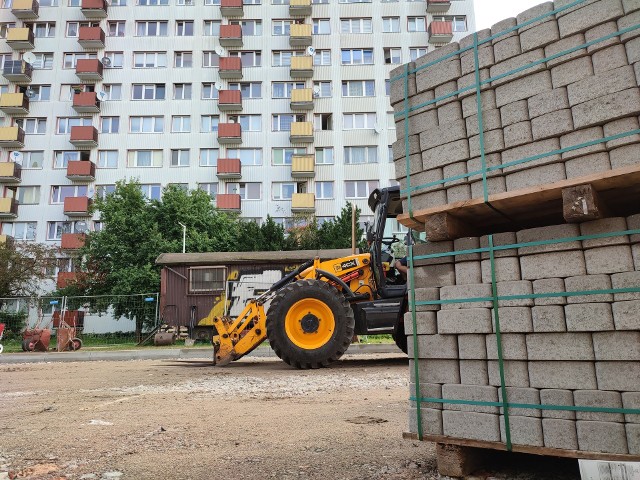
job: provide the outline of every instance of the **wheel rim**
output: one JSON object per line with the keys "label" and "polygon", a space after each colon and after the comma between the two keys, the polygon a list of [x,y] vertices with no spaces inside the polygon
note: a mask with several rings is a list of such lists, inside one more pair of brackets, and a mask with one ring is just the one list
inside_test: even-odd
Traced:
{"label": "wheel rim", "polygon": [[299,301],[292,305],[285,317],[285,330],[288,337],[296,346],[305,349],[316,349],[321,347],[327,343],[332,337],[335,327],[335,321],[333,313],[329,306],[320,300],[312,298],[308,298]]}

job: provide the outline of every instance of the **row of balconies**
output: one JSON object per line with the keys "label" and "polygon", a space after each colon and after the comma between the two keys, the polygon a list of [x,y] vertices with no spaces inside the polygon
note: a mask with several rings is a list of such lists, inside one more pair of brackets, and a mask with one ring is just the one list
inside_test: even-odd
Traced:
{"label": "row of balconies", "polygon": [[[29,113],[30,104],[28,96],[24,93],[5,93],[0,96],[0,110],[9,115],[25,115]],[[83,92],[74,94],[72,108],[78,113],[100,113],[100,100],[98,100],[96,92]]]}
{"label": "row of balconies", "polygon": [[[35,37],[32,29],[27,27],[12,27],[7,30],[6,39],[7,45],[13,49],[18,51],[29,50],[35,48]],[[78,42],[84,49],[100,49],[105,47],[105,32],[99,27],[79,27]]]}
{"label": "row of balconies", "polygon": [[[16,18],[26,20],[35,19],[39,18],[39,2],[36,0],[13,0],[11,8],[12,13]],[[84,16],[89,19],[106,18],[108,5],[106,0],[81,0],[81,4],[80,9]]]}
{"label": "row of balconies", "polygon": [[[221,15],[224,17],[244,17],[244,11],[243,0],[221,0],[220,7]],[[289,0],[289,12],[290,16],[294,17],[307,16],[311,15],[312,9],[312,5],[311,0]]]}
{"label": "row of balconies", "polygon": [[[311,213],[315,211],[315,194],[311,193],[293,193],[291,200],[291,213],[302,213],[307,212]],[[241,213],[241,194],[218,194],[216,197],[216,207],[221,210]]]}
{"label": "row of balconies", "polygon": [[[63,210],[64,214],[70,217],[85,217],[89,215],[90,208],[92,204],[92,199],[85,196],[78,197],[67,197],[64,199]],[[19,204],[15,198],[5,197],[0,198],[0,218],[9,218],[7,219],[17,218],[18,214],[18,208]]]}

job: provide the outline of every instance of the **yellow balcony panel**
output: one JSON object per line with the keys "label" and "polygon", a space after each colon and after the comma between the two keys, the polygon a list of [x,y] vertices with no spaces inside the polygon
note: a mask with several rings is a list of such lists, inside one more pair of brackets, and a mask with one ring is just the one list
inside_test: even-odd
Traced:
{"label": "yellow balcony panel", "polygon": [[14,238],[8,235],[2,234],[0,234],[0,246],[12,247],[10,246],[12,246],[14,242]]}
{"label": "yellow balcony panel", "polygon": [[6,39],[7,43],[12,49],[17,50],[27,50],[32,49],[35,47],[33,31],[29,28],[23,27],[17,28],[9,28],[6,35]]}
{"label": "yellow balcony panel", "polygon": [[290,143],[309,143],[313,142],[314,138],[313,133],[313,126],[312,122],[294,122],[291,124],[290,137]]}
{"label": "yellow balcony panel", "polygon": [[16,18],[21,19],[37,19],[39,15],[39,4],[37,0],[13,0],[12,9],[12,13]]}
{"label": "yellow balcony panel", "polygon": [[290,108],[293,110],[311,110],[314,108],[313,93],[313,89],[295,89],[291,91],[291,97]]}
{"label": "yellow balcony panel", "polygon": [[18,205],[17,201],[13,198],[0,198],[0,218],[16,218],[18,215]]}
{"label": "yellow balcony panel", "polygon": [[289,42],[290,46],[295,47],[304,47],[312,45],[312,26],[309,24],[292,24],[290,27],[290,33]]}
{"label": "yellow balcony panel", "polygon": [[21,165],[17,163],[13,162],[0,162],[0,183],[21,183]]}
{"label": "yellow balcony panel", "polygon": [[16,126],[10,126],[8,127],[0,127],[0,147],[5,148],[17,149],[18,148],[24,148],[24,137],[25,133],[20,127]]}
{"label": "yellow balcony panel", "polygon": [[292,213],[315,212],[315,195],[312,193],[295,193],[292,195],[291,208]]}
{"label": "yellow balcony panel", "polygon": [[29,113],[29,98],[23,93],[5,93],[0,96],[0,110],[9,115],[25,115]]}
{"label": "yellow balcony panel", "polygon": [[294,178],[315,178],[315,160],[314,155],[294,155],[292,158],[292,163],[291,176]]}
{"label": "yellow balcony panel", "polygon": [[292,56],[291,61],[290,74],[291,78],[311,78],[313,75],[313,56]]}
{"label": "yellow balcony panel", "polygon": [[291,17],[307,16],[311,15],[312,11],[312,5],[311,0],[290,0],[289,7],[289,13]]}
{"label": "yellow balcony panel", "polygon": [[32,66],[23,60],[9,60],[4,63],[2,74],[5,79],[11,82],[18,83],[29,83],[32,79]]}

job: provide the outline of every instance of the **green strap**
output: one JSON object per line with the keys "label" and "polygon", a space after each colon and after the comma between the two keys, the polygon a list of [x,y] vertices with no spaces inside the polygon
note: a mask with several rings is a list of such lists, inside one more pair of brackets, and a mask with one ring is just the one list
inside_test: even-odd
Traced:
{"label": "green strap", "polygon": [[413,215],[411,192],[411,168],[410,155],[409,132],[409,121],[408,98],[408,64],[405,64],[404,87],[404,103],[405,107],[404,114],[404,131],[405,151],[405,155],[407,182],[407,207],[409,216],[412,220],[416,221]]}
{"label": "green strap", "polygon": [[479,67],[478,36],[477,31],[474,35],[474,42],[473,46],[474,50],[474,61],[477,107],[477,119],[479,131],[479,139],[482,174],[483,189],[484,195],[484,202],[488,203],[487,167],[486,163],[484,129],[483,115],[481,89]]}
{"label": "green strap", "polygon": [[[415,284],[413,256],[413,245],[409,243],[408,248],[409,277],[411,280],[411,284],[412,288],[410,288],[411,296],[410,304],[411,304],[412,323],[413,361],[414,359],[415,394],[416,398],[420,397],[420,380],[419,376],[418,351],[417,320],[415,293]],[[421,403],[417,402],[416,406],[418,438],[421,441],[423,437],[423,430],[421,414]]]}

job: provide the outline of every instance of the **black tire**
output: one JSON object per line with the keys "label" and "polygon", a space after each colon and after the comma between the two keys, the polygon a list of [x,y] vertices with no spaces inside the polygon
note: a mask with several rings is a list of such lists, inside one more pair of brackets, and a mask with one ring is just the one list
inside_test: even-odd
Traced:
{"label": "black tire", "polygon": [[406,334],[403,331],[398,334],[397,332],[392,335],[393,338],[397,346],[403,353],[408,354],[408,343]]}
{"label": "black tire", "polygon": [[35,347],[34,343],[30,340],[23,340],[22,345],[23,352],[24,351],[34,351],[34,347]]}
{"label": "black tire", "polygon": [[[324,281],[316,280],[300,280],[289,284],[280,290],[273,300],[268,311],[266,323],[267,336],[271,347],[282,360],[293,367],[303,369],[325,367],[340,358],[348,348],[354,335],[355,320],[353,312],[348,302],[342,293]],[[287,315],[292,307],[305,299],[330,310],[333,316],[334,326],[327,341],[317,348],[304,348],[296,344],[287,332],[285,324],[287,320]],[[319,324],[326,325],[321,318],[314,317]]]}
{"label": "black tire", "polygon": [[79,350],[82,346],[82,340],[79,338],[75,337],[70,340],[69,344],[69,348],[71,351],[75,351]]}

